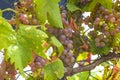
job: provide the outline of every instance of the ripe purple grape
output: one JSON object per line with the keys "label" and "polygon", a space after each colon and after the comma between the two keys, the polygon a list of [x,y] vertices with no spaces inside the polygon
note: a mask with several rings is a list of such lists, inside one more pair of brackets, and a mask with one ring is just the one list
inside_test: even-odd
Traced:
{"label": "ripe purple grape", "polygon": [[105,45],[105,43],[104,42],[100,42],[100,47],[104,47]]}
{"label": "ripe purple grape", "polygon": [[70,50],[71,49],[73,48],[73,45],[70,43],[68,43],[67,46]]}

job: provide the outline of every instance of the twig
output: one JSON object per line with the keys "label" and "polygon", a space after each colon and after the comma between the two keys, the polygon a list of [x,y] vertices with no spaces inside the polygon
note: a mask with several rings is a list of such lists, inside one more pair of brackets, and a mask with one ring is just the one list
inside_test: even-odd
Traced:
{"label": "twig", "polygon": [[9,11],[11,11],[15,13],[19,13],[13,9],[9,8],[5,8],[7,9],[2,10],[2,12]]}
{"label": "twig", "polygon": [[[113,53],[109,53],[109,54],[104,56],[92,63],[86,66],[80,66],[76,68],[65,67],[67,68],[65,69],[72,71],[71,73],[74,74],[85,71],[89,71],[93,69],[98,65],[102,63],[112,59],[115,58],[120,58],[120,53],[117,54]],[[65,74],[69,76],[71,76],[71,74],[67,74],[67,71]]]}

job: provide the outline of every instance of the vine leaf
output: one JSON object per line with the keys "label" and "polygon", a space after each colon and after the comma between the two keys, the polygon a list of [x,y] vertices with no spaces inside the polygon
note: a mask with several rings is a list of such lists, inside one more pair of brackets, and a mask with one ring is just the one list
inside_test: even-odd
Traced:
{"label": "vine leaf", "polygon": [[48,58],[47,57],[43,51],[44,51],[44,49],[42,45],[42,44],[47,37],[48,37],[47,34],[40,30],[36,29],[36,26],[30,26],[24,25],[20,25],[18,30],[16,34],[16,39],[17,39],[15,43],[11,45],[7,48],[6,54],[5,58],[6,56],[6,60],[10,59],[12,65],[14,63],[16,69],[18,69],[23,76],[25,76],[24,73],[23,68],[24,70],[25,65],[26,67],[31,60],[32,58],[32,51],[37,52],[35,53],[44,58]]}
{"label": "vine leaf", "polygon": [[64,47],[63,46],[55,36],[52,36],[51,39],[51,43],[58,48],[59,54],[58,56],[60,56],[64,49]]}
{"label": "vine leaf", "polygon": [[0,43],[1,41],[0,46],[0,50],[4,48],[6,48],[13,43],[14,43],[15,39],[16,40],[14,35],[15,31],[13,30],[11,25],[6,21],[8,20],[6,20],[0,16]]}
{"label": "vine leaf", "polygon": [[74,75],[70,77],[68,77],[68,80],[77,80],[75,79],[80,80],[87,80],[87,79],[89,75],[89,71],[84,71],[86,72],[82,72]]}
{"label": "vine leaf", "polygon": [[0,16],[2,16],[2,10],[0,8]]}
{"label": "vine leaf", "polygon": [[99,3],[106,8],[110,10],[112,9],[112,0],[103,0],[105,1],[99,0],[93,0],[83,8],[83,11],[92,11],[95,7],[97,4],[98,3]]}
{"label": "vine leaf", "polygon": [[22,45],[18,43],[19,44],[15,44],[8,47],[6,52],[6,56],[5,56],[7,60],[10,58],[10,61],[12,65],[14,63],[15,68],[19,70],[22,75],[25,76],[24,73],[23,68],[24,70],[24,67],[28,65],[28,64],[32,58],[32,55],[30,51],[27,47],[23,47],[23,45]]}
{"label": "vine leaf", "polygon": [[73,12],[77,10],[81,10],[80,11],[82,10],[74,4],[70,3],[66,3],[68,4],[66,6],[69,11]]}
{"label": "vine leaf", "polygon": [[111,10],[112,8],[112,0],[103,0],[105,1],[101,0],[98,0],[100,4],[106,8]]}
{"label": "vine leaf", "polygon": [[118,33],[116,33],[113,38],[112,45],[117,46],[119,46],[120,44],[120,32]]}
{"label": "vine leaf", "polygon": [[40,22],[44,24],[47,19],[48,21],[51,25],[59,28],[63,28],[62,21],[59,8],[58,4],[59,0],[36,0],[34,1],[36,5],[35,10],[37,12],[37,16],[40,21]]}
{"label": "vine leaf", "polygon": [[60,59],[56,59],[58,60],[51,62],[51,63],[46,65],[44,68],[44,79],[47,80],[57,80],[57,78],[61,79],[64,75],[64,67],[62,61]]}
{"label": "vine leaf", "polygon": [[18,42],[23,45],[36,52],[36,54],[37,54],[42,57],[45,58],[46,58],[46,56],[44,52],[44,48],[45,49],[42,45],[44,42],[46,38],[48,38],[47,34],[44,32],[38,29],[35,29],[38,27],[34,26],[21,25],[19,29],[17,39],[18,37]]}

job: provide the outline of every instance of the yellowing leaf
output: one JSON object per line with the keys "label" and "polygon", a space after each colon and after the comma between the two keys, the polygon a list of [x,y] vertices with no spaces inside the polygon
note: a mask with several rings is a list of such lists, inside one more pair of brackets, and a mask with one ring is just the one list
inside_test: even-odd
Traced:
{"label": "yellowing leaf", "polygon": [[51,64],[47,64],[44,68],[44,79],[47,80],[57,80],[57,78],[61,79],[64,75],[64,67],[62,61],[58,59],[58,60],[55,61],[50,63]]}

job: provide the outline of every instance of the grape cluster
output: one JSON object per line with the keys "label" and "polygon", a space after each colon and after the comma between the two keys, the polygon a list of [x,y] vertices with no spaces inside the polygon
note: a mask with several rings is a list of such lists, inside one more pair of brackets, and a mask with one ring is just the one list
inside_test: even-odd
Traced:
{"label": "grape cluster", "polygon": [[100,36],[99,34],[97,38],[95,38],[95,45],[98,47],[104,47],[105,45],[109,40],[110,39],[105,38],[103,34],[100,34]]}
{"label": "grape cluster", "polygon": [[108,42],[111,46],[112,41],[111,40],[111,44],[110,41],[113,36],[114,39],[114,35],[117,35],[115,34],[120,33],[120,12],[116,11],[115,9],[111,10],[109,10],[98,4],[94,11],[92,11],[91,15],[84,19],[84,23],[89,26],[89,28],[93,29],[93,30],[89,32],[89,33],[94,41],[95,41],[95,45],[98,47],[104,47]]}
{"label": "grape cluster", "polygon": [[35,15],[35,11],[33,7],[34,5],[33,4],[33,0],[26,0],[22,1],[15,3],[15,10],[16,10],[18,14],[15,15],[17,16],[15,16],[11,19],[9,21],[10,24],[14,26],[17,26],[17,24],[22,23],[22,24],[31,25],[38,25],[39,23]]}
{"label": "grape cluster", "polygon": [[44,59],[37,55],[35,55],[34,60],[30,65],[31,66],[31,70],[34,72],[38,69],[42,68],[45,64],[46,63],[45,59]]}
{"label": "grape cluster", "polygon": [[48,32],[51,34],[55,35],[62,44],[64,46],[64,50],[63,53],[60,58],[61,58],[61,59],[64,63],[65,66],[70,66],[71,65],[72,67],[74,60],[75,62],[75,59],[72,53],[73,46],[72,35],[73,31],[69,24],[69,21],[66,20],[66,15],[67,13],[64,9],[61,14],[62,17],[62,21],[65,28],[63,29],[58,29],[50,27],[49,25],[49,28],[47,24],[48,30]]}
{"label": "grape cluster", "polygon": [[70,28],[66,28],[62,30],[63,29],[54,29],[50,27],[48,28],[48,32],[55,35],[62,44],[64,46],[64,50],[63,53],[60,58],[62,59],[62,60],[65,64],[66,65],[70,65],[76,60],[74,58],[71,50],[73,49],[73,42],[71,38],[72,36],[72,29]]}
{"label": "grape cluster", "polygon": [[7,80],[5,79],[15,80],[15,76],[17,73],[17,72],[14,67],[14,65],[9,63],[5,61],[2,61],[1,65],[0,68],[1,66],[0,71],[0,80]]}

